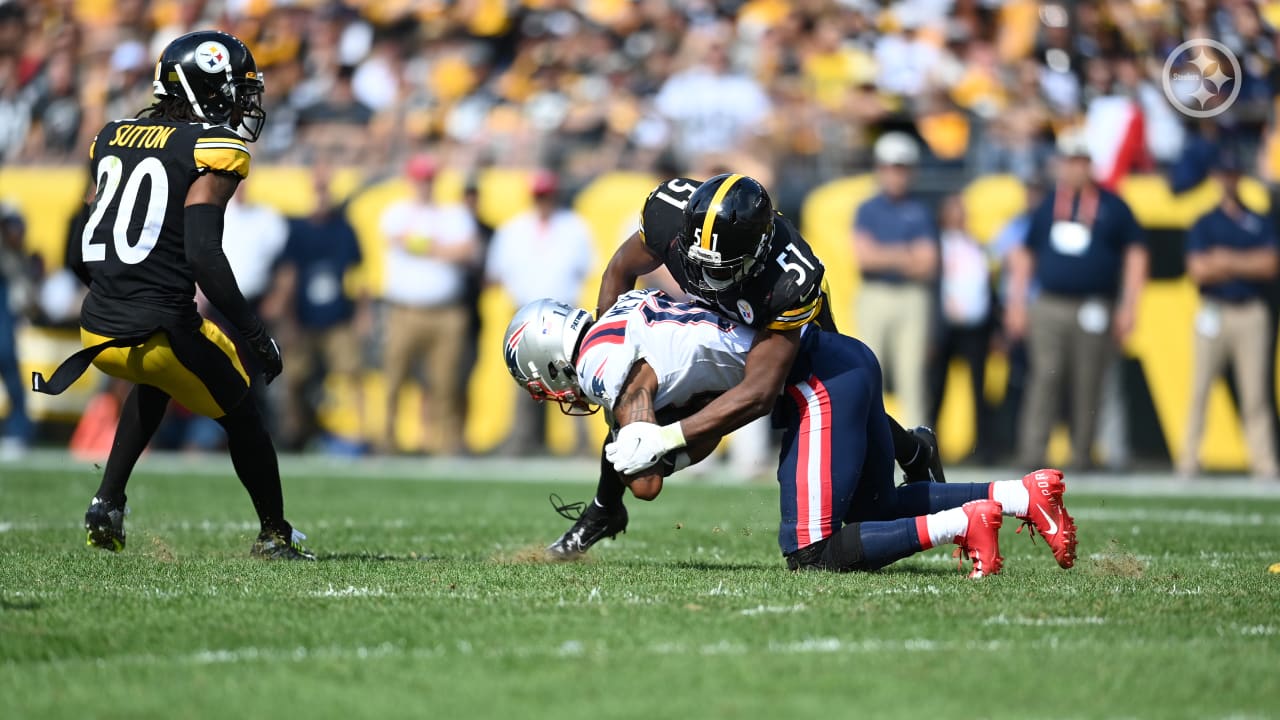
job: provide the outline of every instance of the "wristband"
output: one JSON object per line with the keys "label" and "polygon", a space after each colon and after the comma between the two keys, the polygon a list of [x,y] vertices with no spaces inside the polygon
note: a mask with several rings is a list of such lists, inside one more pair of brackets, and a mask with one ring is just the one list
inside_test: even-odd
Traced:
{"label": "wristband", "polygon": [[687,443],[684,436],[683,431],[679,422],[675,422],[667,425],[661,426],[659,436],[664,446],[668,449],[677,449],[685,447]]}

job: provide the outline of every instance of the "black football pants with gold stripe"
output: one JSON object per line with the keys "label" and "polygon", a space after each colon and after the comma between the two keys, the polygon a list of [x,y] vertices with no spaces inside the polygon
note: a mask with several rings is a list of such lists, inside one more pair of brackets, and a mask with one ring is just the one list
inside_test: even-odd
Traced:
{"label": "black football pants with gold stripe", "polygon": [[[157,332],[136,346],[103,349],[92,363],[105,373],[135,383],[124,404],[111,451],[97,497],[123,506],[126,486],[135,465],[159,425],[171,398],[193,411],[216,419],[227,433],[229,451],[238,477],[250,495],[264,531],[289,537],[291,529],[283,516],[283,502],[276,453],[250,388],[250,380],[230,339],[214,324],[206,319],[196,333]],[[87,347],[112,340],[82,329],[82,343]]]}

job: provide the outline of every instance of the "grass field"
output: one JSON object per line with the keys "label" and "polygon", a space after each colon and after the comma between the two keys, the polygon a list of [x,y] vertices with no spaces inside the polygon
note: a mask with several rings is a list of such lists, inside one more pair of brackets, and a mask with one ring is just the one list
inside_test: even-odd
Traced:
{"label": "grass field", "polygon": [[533,561],[535,551],[567,527],[546,502],[548,491],[586,500],[593,487],[579,480],[446,479],[456,470],[422,463],[390,469],[296,464],[285,473],[289,514],[324,561],[313,564],[267,564],[246,558],[255,530],[247,498],[224,464],[193,466],[147,459],[130,490],[129,548],[121,556],[86,550],[78,524],[98,474],[86,465],[46,458],[43,463],[0,467],[0,689],[4,717],[340,717],[663,718],[831,716],[838,717],[1280,717],[1280,576],[1266,572],[1280,557],[1280,493],[1243,492],[1211,500],[1212,486],[1151,496],[1068,485],[1068,504],[1080,522],[1081,561],[1074,571],[1059,571],[1046,549],[1004,527],[1005,574],[974,583],[958,574],[947,550],[937,549],[872,575],[789,574],[776,554],[776,488],[670,483],[657,503],[631,502],[631,532],[599,547],[588,562],[554,566]]}

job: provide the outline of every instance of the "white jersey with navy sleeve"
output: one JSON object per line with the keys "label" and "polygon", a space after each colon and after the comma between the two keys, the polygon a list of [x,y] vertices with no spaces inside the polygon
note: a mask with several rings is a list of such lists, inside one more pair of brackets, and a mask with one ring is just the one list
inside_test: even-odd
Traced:
{"label": "white jersey with navy sleeve", "polygon": [[751,328],[733,322],[703,307],[679,302],[656,290],[636,290],[622,295],[588,332],[580,346],[576,368],[581,386],[592,402],[599,404],[611,413],[634,362],[642,359],[652,368],[658,378],[658,390],[654,400],[655,410],[683,406],[696,395],[724,392],[742,381],[747,356],[756,335]]}

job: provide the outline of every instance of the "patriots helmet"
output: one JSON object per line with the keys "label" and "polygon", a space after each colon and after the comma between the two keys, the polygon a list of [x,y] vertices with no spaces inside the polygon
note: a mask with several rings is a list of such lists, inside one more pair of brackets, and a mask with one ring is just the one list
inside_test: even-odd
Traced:
{"label": "patriots helmet", "polygon": [[588,400],[579,382],[575,368],[575,362],[580,343],[594,322],[592,315],[586,310],[549,299],[542,299],[530,303],[519,309],[509,324],[503,338],[504,358],[508,370],[517,383],[537,401],[556,401],[565,415],[591,415],[600,408]]}

